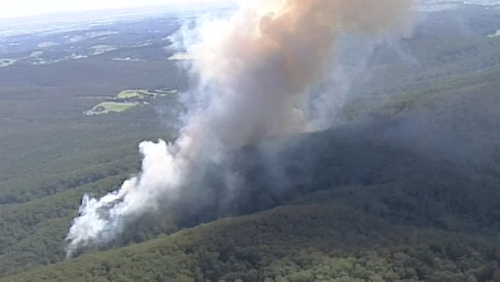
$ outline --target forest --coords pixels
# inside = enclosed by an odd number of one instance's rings
[[[500,113],[498,106],[500,102],[500,37],[489,36],[500,28],[499,10],[470,5],[459,9],[430,13],[416,26],[413,35],[396,44],[389,42],[378,45],[367,60],[367,71],[354,75],[352,86],[333,127],[322,131],[270,138],[233,153],[230,166],[243,177],[245,188],[234,195],[229,206],[222,196],[211,202],[204,201],[205,195],[193,195],[178,212],[182,217],[166,217],[170,210],[148,213],[136,220],[119,239],[108,245],[83,250],[76,258],[65,259],[65,237],[79,206],[83,194],[101,195],[118,188],[123,181],[139,170],[140,160],[136,145],[143,140],[174,140],[177,123],[168,119],[179,114],[179,96],[156,98],[152,103],[123,112],[88,117],[82,113],[101,100],[127,89],[155,89],[167,87],[184,91],[189,83],[186,73],[159,51],[170,46],[168,42],[144,48],[126,48],[85,59],[38,66],[23,64],[0,68],[0,125],[2,130],[0,152],[0,281],[69,281],[290,282],[432,281],[459,282],[500,281]],[[221,176],[214,170],[207,180],[207,194],[219,195]],[[111,43],[138,37],[137,33],[126,33],[102,39]],[[141,57],[141,61],[113,61],[113,52]]]

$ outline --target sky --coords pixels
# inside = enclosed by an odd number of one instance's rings
[[[119,8],[139,7],[156,6],[161,5],[176,4],[192,2],[216,2],[216,0],[0,0],[0,18],[11,18],[36,15],[60,12],[73,11],[96,10]]]

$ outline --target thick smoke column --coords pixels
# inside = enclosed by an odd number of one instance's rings
[[[83,199],[79,217],[75,219],[67,237],[67,255],[72,257],[81,247],[108,243],[117,237],[129,223],[145,212],[160,206],[168,206],[175,202],[180,190],[194,181],[205,163],[222,162],[226,153],[270,135],[283,134],[307,129],[307,123],[297,105],[308,94],[308,89],[320,80],[327,69],[337,33],[341,31],[361,32],[367,35],[379,35],[390,32],[405,31],[412,0],[242,0],[240,9],[229,19],[207,23],[197,29],[201,41],[188,47],[194,59],[192,70],[200,82],[195,92],[200,106],[192,110],[190,116],[177,141],[173,144],[144,142],[140,146],[141,153],[144,157],[140,174],[124,183],[119,191],[113,192],[99,199],[92,198],[86,195]]]

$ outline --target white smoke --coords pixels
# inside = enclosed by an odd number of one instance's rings
[[[141,143],[140,150],[144,158],[140,175],[124,182],[120,189],[99,199],[84,196],[79,216],[75,219],[67,237],[67,255],[72,256],[82,247],[109,243],[117,237],[131,221],[150,210],[173,203],[179,195],[180,189],[199,175],[198,171],[206,162],[222,162],[226,153],[267,136],[307,130],[308,124],[298,106],[313,85],[321,80],[330,67],[329,61],[338,31],[356,31],[369,35],[397,31],[405,31],[411,0],[247,0],[242,2],[239,10],[229,19],[212,21],[201,26],[195,31],[197,36],[185,34],[184,38],[197,38],[198,42],[189,46],[188,51],[193,59],[192,71],[199,79],[195,95],[198,100],[178,138],[173,144],[146,142]]]

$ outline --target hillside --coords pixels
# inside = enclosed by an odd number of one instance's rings
[[[391,146],[373,143],[362,137],[364,133],[349,131],[345,132],[326,132],[304,138],[311,139],[307,150],[318,150],[318,142],[329,144],[329,153],[324,155],[325,145],[321,146],[321,153],[317,174],[305,188],[310,191],[289,188],[289,192],[309,194],[301,197],[289,196],[292,200],[278,208],[248,216],[226,219],[186,230],[145,243],[102,253],[93,253],[55,265],[5,279],[0,281],[172,281],[497,281],[500,247],[497,237],[499,218],[493,211],[499,211],[498,179],[475,178],[474,174],[456,173],[455,168],[434,163],[428,159]],[[260,203],[269,190],[260,186],[254,194]],[[294,157],[300,159],[307,155],[299,151]],[[247,205],[258,202],[245,197]],[[313,189],[322,189],[321,184],[327,186],[321,191],[313,193]]]
[[[497,281],[498,274],[499,246],[485,240],[439,231],[401,227],[397,227],[384,220],[350,208],[325,204],[286,206],[264,213],[237,219],[225,220],[139,245],[100,254],[90,254],[84,257],[1,281],[220,281]]]
[[[474,159],[461,156],[458,162],[447,154],[437,156],[425,147],[415,148],[413,143],[407,144],[396,138],[405,124],[403,117],[393,119],[346,126],[310,135],[298,136],[299,142],[292,142],[288,149],[276,153],[274,161],[280,164],[274,174],[260,174],[269,159],[264,160],[250,147],[243,153],[244,167],[249,187],[236,201],[234,213],[249,213],[282,205],[278,208],[248,216],[226,219],[186,230],[145,243],[107,252],[91,252],[79,258],[9,278],[0,281],[124,281],[497,281],[500,246],[497,235],[500,222],[498,197],[500,198],[498,160],[481,160],[480,166]],[[203,217],[194,217],[183,224],[194,225],[198,222],[217,217],[217,206],[204,208]],[[425,132],[428,137],[428,123],[423,123],[422,127],[414,127],[416,137]],[[285,186],[275,185],[284,180],[288,181]],[[263,151],[272,144],[262,144]]]
[[[161,48],[170,46],[170,42],[163,42],[164,46],[130,48],[148,41],[158,41],[176,30],[167,27],[178,19],[172,16],[150,21],[141,19],[124,27],[122,23],[87,27],[68,32],[13,36],[0,39],[0,58],[16,58],[15,64],[0,67],[0,127],[2,131],[0,151],[0,276],[62,261],[64,257],[64,237],[69,224],[77,211],[82,195],[87,192],[102,193],[120,185],[123,180],[136,172],[141,158],[137,153],[137,144],[145,139],[168,138],[174,123],[162,123],[157,120],[175,114],[176,96],[159,97],[149,102],[152,106],[142,104],[128,111],[96,116],[86,116],[85,112],[100,103],[112,100],[122,91],[129,89],[182,89],[184,80],[175,62],[168,60],[170,54]],[[79,51],[83,52],[97,44],[109,44],[120,47],[113,55],[106,53],[84,58],[65,58],[70,53]],[[117,61],[112,59],[131,54],[145,58],[138,61]],[[164,27],[161,34],[149,34],[143,30]],[[160,61],[150,53],[159,54],[158,49],[164,54]],[[37,52],[37,58],[28,58],[32,52]],[[45,42],[58,42],[45,48]]]
[[[500,27],[499,11],[468,5],[464,8],[424,14],[410,39],[378,45],[366,59],[366,69],[354,73],[346,101],[335,127],[319,132],[273,138],[235,151],[229,167],[243,176],[243,188],[232,195],[221,195],[223,180],[216,167],[206,180],[206,193],[190,195],[174,212],[168,210],[144,215],[117,241],[106,247],[84,250],[78,258],[64,260],[64,238],[84,192],[99,195],[114,190],[127,178],[138,171],[139,161],[136,146],[142,140],[162,138],[172,140],[180,104],[175,94],[139,100],[139,106],[122,112],[88,116],[83,113],[102,102],[124,102],[116,99],[121,92],[136,89],[147,91],[183,90],[188,83],[177,62],[167,59],[174,53],[169,42],[162,39],[175,30],[177,18],[159,19],[134,24],[99,27],[98,32],[109,32],[74,43],[61,42],[45,50],[47,64],[36,65],[27,55],[39,49],[39,43],[95,33],[94,29],[31,38],[19,49],[0,48],[2,57],[25,58],[0,69],[0,125],[2,129],[0,154],[0,281],[277,281],[500,281],[500,242],[498,236],[500,225],[500,114],[497,107],[500,103],[500,36],[492,36]],[[86,52],[101,41],[120,48],[78,59],[66,57],[71,44]],[[344,69],[350,70],[350,56],[346,56]],[[146,34],[147,29],[158,29],[156,33]],[[160,34],[163,24],[170,26]]]

